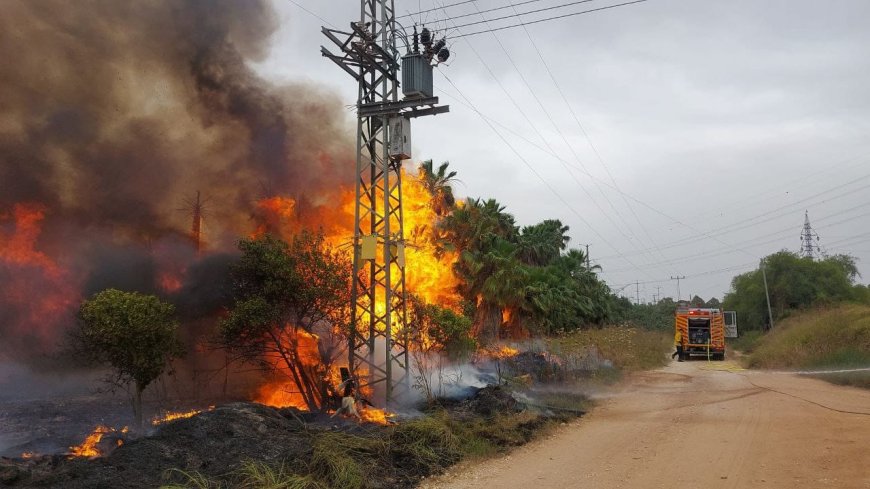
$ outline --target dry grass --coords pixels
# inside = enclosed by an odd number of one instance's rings
[[[775,330],[767,334],[759,343],[749,358],[750,367],[771,368],[798,368],[802,369],[864,367],[870,366],[870,307],[856,304],[846,304],[833,307],[799,313],[776,324]]]
[[[626,370],[640,370],[656,368],[665,365],[668,360],[667,354],[672,348],[672,334],[630,327],[606,327],[601,329],[580,330],[551,340],[551,347],[562,354],[581,353],[588,350],[589,346],[594,346],[602,357],[611,361],[614,367]]]

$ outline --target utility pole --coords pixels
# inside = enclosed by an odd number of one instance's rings
[[[762,273],[764,286],[765,290],[769,321],[770,329],[773,329],[774,325],[770,300],[768,286],[766,277],[765,264],[763,257],[760,261],[760,266]]]
[[[681,298],[680,284],[680,280],[687,278],[684,276],[678,276],[680,275],[676,276],[677,277],[671,276],[670,278],[677,281],[678,294],[677,295],[677,302],[679,302]]]
[[[410,388],[409,340],[412,336],[408,326],[405,280],[405,247],[402,202],[402,161],[411,157],[410,120],[416,117],[448,112],[449,106],[437,106],[438,98],[432,95],[432,65],[446,60],[449,55],[443,39],[436,41],[426,28],[419,37],[425,51],[420,51],[415,27],[412,50],[407,34],[398,34],[396,30],[394,0],[360,0],[361,16],[359,21],[350,23],[350,32],[322,27],[322,32],[339,51],[336,55],[321,45],[321,54],[334,62],[358,82],[356,156],[354,245],[351,330],[349,336],[348,366],[352,376],[360,380],[360,387],[368,386],[382,388],[384,404],[389,405]],[[402,84],[399,80],[400,64],[397,40],[403,41],[409,53],[401,57]],[[399,99],[400,84],[404,98]]]
[[[659,299],[660,301],[661,296],[660,292],[661,286],[656,286],[656,297],[655,301],[656,305]]]
[[[586,249],[586,260],[587,270],[589,270],[591,269],[590,262],[590,258],[589,249],[590,245],[588,244],[585,245]]]
[[[640,305],[639,294],[639,283],[640,282],[636,281],[636,304],[639,305]]]

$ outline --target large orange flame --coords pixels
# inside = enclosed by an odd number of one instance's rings
[[[453,265],[459,256],[453,251],[438,250],[434,232],[439,218],[434,209],[432,197],[424,185],[422,176],[409,174],[402,170],[402,187],[406,285],[408,291],[426,302],[459,310],[459,297],[456,291],[458,281],[453,272]],[[321,206],[301,206],[293,198],[277,196],[264,199],[258,202],[255,215],[258,225],[252,236],[258,236],[268,232],[286,239],[304,228],[322,231],[328,243],[347,252],[348,258],[352,259],[353,223],[354,218],[355,192],[351,187],[340,191],[340,202]],[[308,409],[300,390],[293,382],[282,379],[264,384],[254,397],[257,402],[276,407]],[[303,363],[320,361],[316,337],[298,338]],[[365,421],[388,424],[388,413],[379,409],[365,408],[359,412]],[[337,367],[333,367],[329,374],[331,383],[336,387],[340,382]],[[379,302],[374,309],[383,314],[384,305]]]
[[[46,206],[34,203],[20,203],[13,206],[11,212],[5,212],[0,208],[0,265],[28,272],[12,274],[11,279],[0,285],[0,291],[2,298],[7,304],[11,304],[20,312],[18,321],[21,334],[39,338],[47,344],[56,341],[53,322],[62,317],[77,303],[79,298],[68,272],[45,253],[36,249],[41,232],[41,225],[46,215]]]

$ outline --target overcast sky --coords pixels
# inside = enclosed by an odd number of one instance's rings
[[[735,274],[755,268],[760,257],[782,249],[797,250],[806,209],[827,253],[848,253],[858,257],[864,284],[870,277],[870,70],[870,3],[865,0],[657,0],[513,29],[450,40],[452,36],[518,23],[515,18],[452,29],[457,25],[514,14],[510,0],[480,0],[399,20],[409,28],[416,21],[446,32],[453,56],[435,75],[436,94],[451,107],[451,113],[413,121],[414,158],[448,161],[459,174],[458,195],[497,198],[524,225],[555,217],[571,227],[572,246],[590,245],[591,256],[612,288],[634,298],[637,280],[641,301],[652,301],[654,294],[676,297],[677,285],[670,276],[687,276],[680,284],[681,294],[722,298]],[[307,80],[335,91],[349,106],[355,103],[356,86],[352,79],[319,54],[321,18],[342,29],[359,16],[357,0],[294,0],[275,0],[283,21],[268,58],[256,68],[275,82]],[[599,0],[522,17],[528,21],[622,2]],[[404,14],[455,3],[459,0],[396,1],[397,11]],[[519,13],[564,4],[575,0],[539,0],[515,7]]]

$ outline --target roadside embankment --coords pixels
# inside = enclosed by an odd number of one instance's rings
[[[801,312],[777,323],[774,330],[758,339],[747,359],[747,365],[753,368],[782,369],[828,372],[819,374],[819,378],[838,384],[852,385],[870,388],[870,371],[829,372],[833,370],[852,370],[870,367],[870,306],[854,304],[842,304],[836,306]]]

